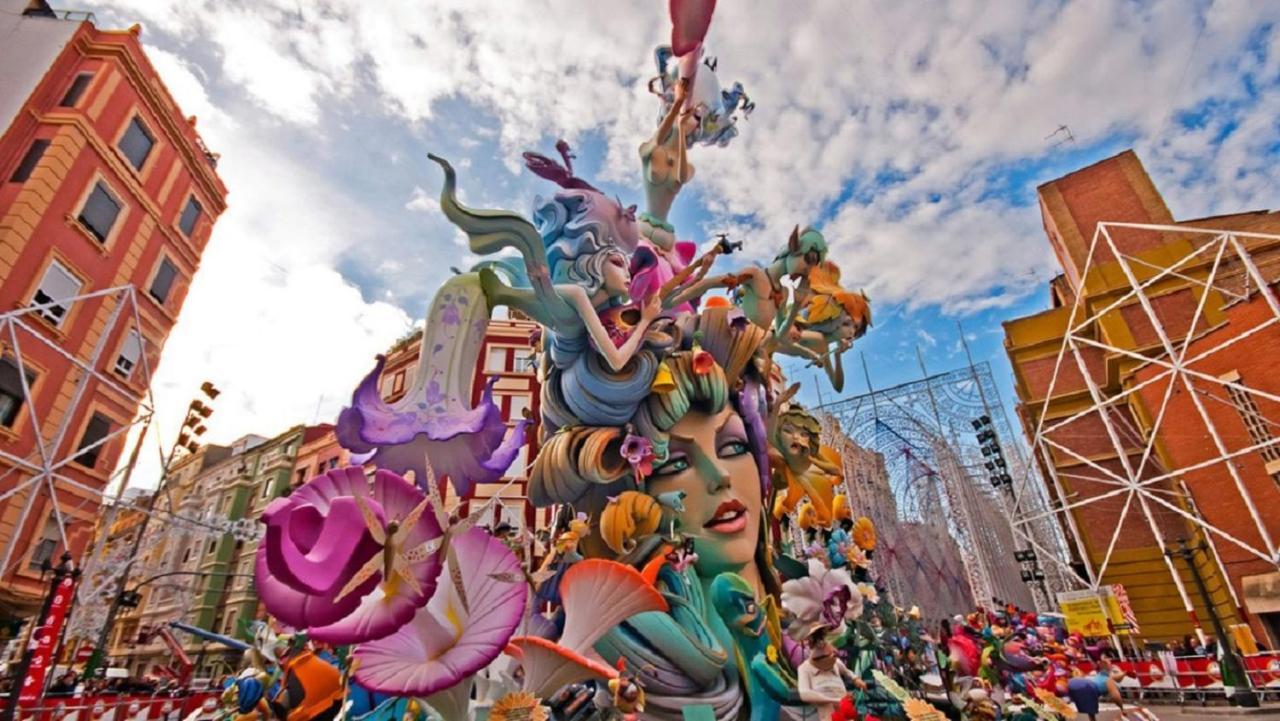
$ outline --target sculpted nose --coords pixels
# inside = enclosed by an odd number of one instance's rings
[[[708,459],[703,470],[703,475],[709,491],[713,493],[729,486],[731,481],[731,477],[727,469],[714,460]]]

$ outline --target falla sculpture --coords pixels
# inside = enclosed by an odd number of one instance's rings
[[[775,242],[767,264],[724,267],[742,245],[721,237],[702,253],[667,220],[678,195],[695,178],[693,156],[730,144],[753,107],[740,83],[723,90],[703,46],[715,2],[671,0],[672,42],[655,51],[659,72],[649,86],[659,103],[657,128],[638,148],[645,210],[625,206],[574,173],[572,149],[561,141],[553,154],[525,153],[526,168],[555,184],[529,215],[463,205],[457,188],[483,181],[460,177],[446,158],[430,156],[445,171],[440,206],[483,263],[444,282],[428,310],[416,376],[404,399],[388,405],[378,395],[381,358],[337,419],[338,440],[373,467],[334,469],[269,505],[255,572],[262,601],[279,631],[332,655],[344,685],[339,706],[319,716],[379,719],[564,719],[564,700],[589,698],[600,718],[687,719],[776,719],[814,710],[824,719],[843,702],[861,718],[906,718],[901,702],[876,684],[881,634],[900,617],[870,575],[875,532],[841,494],[841,458],[819,442],[817,418],[794,402],[772,357],[777,353],[808,359],[842,385],[841,356],[871,325],[866,295],[845,289],[823,233],[803,223]],[[475,407],[468,400],[485,323],[499,306],[517,310],[543,325],[537,358],[542,416],[507,428],[486,390]],[[488,505],[461,519],[444,506],[449,484],[458,496],[502,478],[531,433],[541,445],[529,471],[528,498],[536,506],[556,508],[557,523],[543,558],[525,558],[482,524]],[[811,545],[794,536],[797,523],[815,534]]]

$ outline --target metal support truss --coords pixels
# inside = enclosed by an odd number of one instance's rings
[[[28,541],[17,532],[25,526],[39,497],[48,496],[62,546],[67,548],[66,517],[71,510],[58,492],[59,485],[89,494],[89,499],[80,501],[78,506],[100,499],[106,489],[93,487],[67,475],[66,467],[77,457],[127,435],[135,425],[149,422],[153,412],[149,388],[151,374],[143,338],[135,371],[142,374],[141,393],[103,370],[108,338],[116,337],[120,328],[141,328],[135,287],[123,286],[74,297],[51,301],[0,314],[0,343],[18,370],[22,393],[22,403],[33,431],[34,449],[25,457],[0,448],[0,466],[7,466],[0,474],[0,502],[24,494],[22,508],[0,558],[0,575],[9,573],[19,543]],[[111,305],[110,316],[87,355],[66,347],[38,325],[44,322],[33,316],[49,314],[54,307],[62,311],[94,301]],[[40,346],[68,362],[67,378],[75,379],[68,406],[56,422],[51,422],[43,409],[34,402],[29,381],[31,351]],[[91,386],[97,398],[106,397],[126,407],[139,408],[134,418],[110,430],[103,439],[83,448],[66,441],[72,420],[79,417],[83,406],[95,399],[89,393]]]
[[[1120,281],[1105,296],[1074,303],[1042,402],[1029,403],[1034,450],[1041,458],[1059,502],[1047,512],[1020,508],[1019,525],[1056,517],[1069,530],[1096,591],[1112,562],[1127,519],[1140,516],[1163,554],[1177,543],[1168,533],[1171,520],[1205,536],[1215,563],[1221,566],[1220,549],[1229,544],[1273,566],[1278,566],[1274,506],[1266,508],[1241,472],[1241,460],[1255,453],[1272,462],[1280,459],[1280,415],[1272,411],[1280,396],[1250,385],[1250,379],[1207,371],[1229,348],[1280,324],[1280,303],[1273,288],[1280,259],[1280,235],[1195,227],[1103,222],[1096,227],[1081,278]],[[1184,480],[1186,474],[1210,469],[1219,472],[1215,503],[1227,495],[1240,503],[1241,511],[1229,527],[1210,523],[1200,514]],[[1091,508],[1094,514],[1111,513],[1115,520],[1100,562],[1091,557],[1078,528],[1077,512]],[[1209,298],[1218,297],[1225,306],[1257,302],[1259,312],[1233,317],[1229,331],[1209,347],[1192,344],[1217,328],[1205,315]],[[1117,236],[1136,232],[1159,234],[1187,249],[1178,257],[1122,252]],[[1104,324],[1123,310],[1150,326],[1155,340],[1143,348],[1112,340]],[[1156,444],[1183,442],[1192,435],[1210,441],[1211,456],[1179,467]],[[1249,429],[1249,442],[1231,444],[1209,410],[1217,403],[1233,407]],[[1107,387],[1095,364],[1098,356],[1151,371],[1145,378]],[[1196,304],[1189,320],[1172,314],[1165,302],[1170,287],[1189,288]],[[1096,440],[1072,433],[1072,424],[1083,421],[1100,424],[1112,463],[1101,462]],[[1047,414],[1051,398],[1083,392],[1086,402],[1064,417]],[[1186,610],[1195,618],[1192,597],[1166,552],[1165,566]],[[1185,393],[1195,411],[1172,420],[1168,412],[1173,394]],[[1145,407],[1145,428],[1139,431],[1131,419]],[[1142,391],[1161,399],[1156,409],[1143,402]],[[1266,252],[1266,275],[1254,253]],[[1090,489],[1066,496],[1068,484]],[[1176,421],[1179,431],[1171,435],[1165,430]],[[1238,606],[1235,588],[1228,586]]]
[[[6,576],[21,559],[20,548],[32,540],[21,534],[42,497],[47,499],[62,548],[68,548],[67,519],[91,506],[93,511],[108,501],[108,490],[115,486],[113,509],[101,524],[99,539],[104,541],[116,511],[147,513],[147,503],[135,503],[124,495],[123,467],[101,486],[89,484],[71,475],[69,465],[79,455],[126,437],[153,421],[155,414],[147,342],[141,333],[138,361],[132,372],[139,375],[137,384],[126,382],[114,375],[109,340],[142,326],[136,287],[127,285],[29,306],[0,314],[0,346],[5,356],[17,367],[22,392],[21,407],[26,415],[35,445],[25,456],[0,447],[0,501],[22,504],[11,534],[0,553],[0,576]],[[117,543],[111,550],[102,542],[86,558],[76,559],[84,570],[68,629],[97,628],[126,568],[147,557],[163,535],[180,532],[205,536],[235,535],[239,539],[254,540],[261,532],[251,520],[236,521],[184,509],[155,509],[163,523],[148,537],[137,555],[129,559]],[[88,352],[73,348],[42,326],[56,309],[65,312],[82,305],[81,312],[97,312],[103,303],[112,309]],[[83,448],[69,438],[72,423],[89,404],[104,400],[137,411],[131,420],[111,429],[104,438]],[[29,378],[46,372],[55,383],[72,382],[69,401],[55,422],[46,409],[35,402]],[[44,368],[34,369],[33,356],[53,354],[65,360],[66,375]]]
[[[1034,471],[1005,414],[989,364],[984,362],[944,373],[928,375],[916,381],[822,405],[819,410],[830,417],[840,433],[883,457],[884,469],[895,505],[892,519],[872,519],[881,523],[915,523],[936,526],[956,540],[973,603],[988,605],[996,598],[1026,607],[1051,607],[1050,593],[1072,586],[1065,540],[1048,518],[1015,524],[1010,521],[1024,508],[1044,512],[1049,506],[1042,484],[1032,478]],[[989,483],[972,423],[983,414],[989,416],[1015,480],[1011,494],[1002,493]],[[1014,552],[1033,548],[1044,565],[1045,584],[1032,589],[1022,581]],[[857,509],[862,501],[852,488],[850,497]]]

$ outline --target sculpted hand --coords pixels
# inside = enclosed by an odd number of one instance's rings
[[[658,294],[654,294],[647,300],[641,310],[641,317],[643,321],[650,322],[657,318],[662,311],[662,302]]]

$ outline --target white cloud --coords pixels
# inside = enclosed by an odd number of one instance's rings
[[[1276,205],[1280,165],[1274,162],[1280,93],[1251,94],[1241,79],[1248,72],[1260,88],[1280,77],[1280,3],[1091,0],[990,4],[959,0],[928,3],[783,3],[742,0],[719,5],[710,40],[722,81],[741,80],[758,106],[731,147],[693,151],[697,175],[680,203],[703,205],[713,215],[701,228],[680,229],[699,241],[699,230],[732,229],[754,258],[769,257],[793,225],[827,217],[823,228],[850,285],[864,287],[878,306],[899,303],[961,315],[1009,305],[1042,285],[1054,266],[1035,207],[1014,202],[989,178],[1011,164],[1036,165],[1068,149],[1090,147],[1119,135],[1131,137],[1174,212],[1182,217]],[[125,26],[137,18],[176,52],[157,61],[184,107],[200,108],[201,130],[223,157],[233,203],[213,243],[239,258],[238,274],[210,259],[197,284],[209,283],[206,297],[192,293],[192,316],[220,294],[252,291],[314,317],[317,306],[277,294],[299,272],[329,289],[343,304],[328,336],[341,336],[372,317],[389,337],[405,319],[343,292],[324,273],[355,242],[377,243],[380,219],[352,200],[342,178],[313,178],[265,136],[273,124],[323,140],[329,114],[358,128],[362,117],[391,118],[408,130],[448,128],[466,161],[495,152],[514,168],[519,151],[550,137],[598,136],[605,141],[602,176],[640,189],[636,148],[653,127],[657,103],[643,88],[653,70],[651,50],[668,33],[664,2],[580,3],[563,0],[499,1],[332,0],[305,8],[293,1],[207,5],[148,0],[121,0],[99,14]],[[402,174],[408,211],[433,212],[432,195],[409,165],[392,162],[386,172]],[[1214,100],[1203,128],[1185,132],[1170,116]],[[216,112],[226,99],[258,104],[268,115],[237,114],[241,128]],[[476,127],[450,111],[458,100],[497,121]],[[1077,144],[1056,148],[1046,137],[1065,123]],[[351,380],[297,378],[296,394],[313,381],[325,389]],[[453,250],[458,237],[440,236],[432,250]],[[478,199],[494,192],[478,180],[467,187]],[[1020,178],[1023,189],[1047,178]]]
[[[921,327],[916,330],[917,337],[927,346],[931,348],[937,346],[938,342],[935,336],[934,336]]]
[[[440,213],[439,201],[437,195],[429,193],[420,186],[415,186],[411,194],[410,198],[405,204],[404,209],[426,213]]]
[[[151,48],[148,53],[183,111],[200,116],[199,130],[210,147],[223,153],[217,170],[230,190],[227,210],[218,221],[153,380],[159,429],[152,431],[132,482],[151,486],[160,475],[154,444],[167,450],[188,403],[205,379],[223,388],[203,440],[225,444],[248,432],[270,436],[298,423],[331,422],[360,378],[372,367],[373,359],[411,326],[412,318],[389,302],[366,302],[357,288],[334,269],[342,250],[378,233],[378,222],[328,180],[307,173],[259,130],[234,121],[210,102],[204,85],[189,65],[171,53]]]

